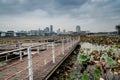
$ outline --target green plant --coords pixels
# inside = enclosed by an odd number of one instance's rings
[[[78,73],[75,69],[71,69],[69,74],[69,78],[68,76],[66,80],[79,80],[81,76],[81,73]]]
[[[114,44],[113,46],[112,44],[112,48],[114,48],[114,49],[119,47],[117,46],[119,45]]]
[[[79,57],[80,61],[83,62],[87,61],[90,57],[87,55],[81,54]]]
[[[94,80],[99,80],[99,77],[101,73],[99,69],[95,69],[93,72],[94,76]]]
[[[82,74],[82,80],[90,80],[88,75],[86,74]]]
[[[105,61],[109,64],[111,68],[116,64],[116,61],[111,58],[112,57],[104,56]]]
[[[101,73],[99,69],[95,69],[93,73],[95,76],[100,76]]]
[[[90,48],[86,48],[87,51],[90,51]]]
[[[108,51],[108,55],[109,54],[113,55],[115,52],[116,51],[112,48],[111,47]]]

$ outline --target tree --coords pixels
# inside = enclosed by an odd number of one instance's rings
[[[120,34],[120,24],[118,25],[116,25],[116,29],[117,29],[119,36]]]

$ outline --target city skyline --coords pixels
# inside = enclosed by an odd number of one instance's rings
[[[50,25],[48,27],[42,27],[42,29],[41,28],[37,28],[37,29],[25,30],[23,29],[23,30],[18,30],[18,31],[16,31],[11,29],[11,30],[2,30],[0,32],[14,31],[14,32],[44,31],[49,33],[54,33],[54,32],[57,33],[59,29],[59,32],[64,32],[65,31],[65,32],[69,32],[69,30],[66,30],[66,29],[61,29],[61,28],[58,28],[57,30],[54,29],[54,25]],[[72,32],[78,32],[79,33],[81,31],[81,29],[79,25],[76,26],[74,30],[71,30]],[[79,30],[77,31],[76,29],[78,29],[76,27],[79,27]],[[79,32],[78,31],[79,31]]]
[[[48,31],[51,33],[54,32],[57,32],[58,29],[62,30],[60,31],[66,30],[67,32],[70,31],[76,32],[76,25],[73,30],[67,30],[63,28],[61,29],[60,27],[56,28],[55,29],[54,25],[50,25],[46,27],[44,26],[41,27],[37,26],[37,27],[33,29],[29,29],[25,30],[26,29],[22,29],[14,30],[16,29],[4,30],[0,30],[1,32],[12,31],[18,32],[21,31],[25,31],[38,30],[42,30],[45,31],[43,30]],[[12,27],[14,27],[13,25]],[[24,27],[26,27],[25,25]],[[78,25],[77,24],[77,26],[78,26]],[[9,26],[8,25],[8,27],[9,27]],[[11,27],[11,26],[10,25],[10,27]],[[51,28],[51,26],[52,26],[52,27]]]
[[[87,31],[88,30],[92,32],[106,32],[115,31],[115,26],[118,24],[120,24],[120,1],[118,0],[1,0],[0,3],[0,31],[15,30],[15,31],[24,30],[35,30],[39,28],[42,29],[49,26],[49,25],[53,25],[55,31],[59,28],[62,30],[71,31],[75,31],[76,24],[81,26],[81,30]]]
[[[65,28],[62,32],[60,29],[60,28],[56,31],[54,31],[54,29],[53,25],[48,26],[50,27],[45,27],[44,29],[40,29],[40,28],[35,30],[25,31],[26,30],[16,31],[12,30],[6,31],[0,31],[0,38],[3,37],[23,37],[27,36],[25,37],[30,36],[50,36],[61,35],[65,35],[78,34],[88,34],[86,32],[88,31],[82,31],[81,32],[80,27],[78,24],[76,27],[76,31],[66,31]]]

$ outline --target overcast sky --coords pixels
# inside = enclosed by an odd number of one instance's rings
[[[57,30],[59,27],[62,31],[64,29],[72,31],[73,30],[75,30],[76,25],[80,25],[81,26],[81,30],[88,30],[93,32],[110,31],[115,31],[115,25],[120,24],[120,0],[0,0],[0,31],[15,30],[15,31],[22,30],[31,30],[31,29],[35,30],[39,28],[42,29],[49,26],[49,25],[53,25],[54,26],[54,30]]]

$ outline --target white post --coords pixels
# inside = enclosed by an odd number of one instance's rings
[[[5,46],[6,44],[5,49],[7,49],[8,43],[9,42],[5,41]]]
[[[93,46],[91,44],[91,54],[93,50]]]
[[[44,59],[44,63],[46,66],[47,62],[46,59]]]
[[[64,56],[64,38],[62,41],[62,53]]]
[[[43,49],[45,49],[45,45],[43,45]]]
[[[78,41],[80,41],[80,37],[78,37]]]
[[[70,45],[71,43],[70,47],[72,47],[72,38],[70,38]]]
[[[22,51],[20,49],[20,61],[22,61]]]
[[[40,52],[39,45],[37,48],[37,52],[39,55]]]
[[[52,53],[53,63],[55,63],[55,53],[54,46],[54,42],[52,42]]]
[[[71,46],[71,39],[69,37],[69,50]]]
[[[72,42],[72,48],[73,46],[73,38],[71,42]]]
[[[30,42],[30,46],[33,46],[32,41],[31,39]]]
[[[29,48],[31,47],[27,48],[28,58],[28,69],[29,67],[28,71],[29,75],[29,80],[33,80],[33,75],[32,62],[32,57],[31,52],[31,48]]]
[[[8,60],[8,53],[6,56],[6,63]]]
[[[10,54],[9,52],[6,56],[6,63],[8,61],[8,57]]]
[[[48,49],[48,44],[46,45],[47,47],[47,51]]]
[[[20,61],[22,61],[22,53],[21,49],[19,53],[20,55]],[[21,47],[20,42],[19,44],[18,42],[19,48],[20,50]]]
[[[46,44],[46,50],[48,50],[48,44]]]
[[[69,39],[67,37],[67,49],[69,49]]]
[[[75,43],[75,39],[73,39],[73,47]]]

